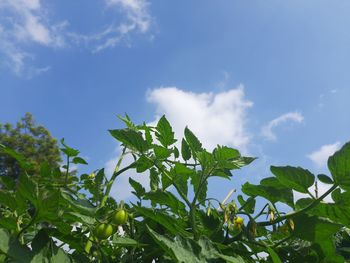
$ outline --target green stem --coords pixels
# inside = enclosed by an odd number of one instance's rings
[[[69,155],[67,155],[67,164],[65,178],[65,185],[67,185],[68,178],[69,172],[69,167],[70,163],[69,159]]]
[[[199,236],[197,227],[196,222],[196,207],[195,205],[190,207],[190,219],[191,225],[193,232],[194,236],[194,240],[197,241],[199,240]]]
[[[114,182],[117,177],[117,176],[131,168],[133,168],[135,164],[135,162],[134,162],[127,166],[122,169],[119,170],[121,163],[125,155],[125,147],[120,158],[119,159],[114,172],[111,178],[107,183],[105,193],[100,204],[100,208],[104,206],[108,198],[112,187]]]
[[[286,219],[294,217],[300,214],[304,213],[318,205],[320,202],[334,190],[339,186],[336,184],[335,184],[322,195],[318,198],[316,199],[310,204],[304,208],[300,210],[292,212],[282,216],[276,218],[275,220],[269,221],[258,222],[257,225],[262,226],[266,226],[273,225],[282,221]]]
[[[269,204],[265,204],[265,205],[261,210],[254,218],[255,221],[258,217],[260,217],[264,212],[264,211]]]

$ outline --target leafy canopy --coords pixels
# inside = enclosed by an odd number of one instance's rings
[[[255,185],[248,182],[242,185],[242,195],[235,195],[232,190],[223,202],[207,195],[211,176],[234,181],[235,171],[253,162],[255,158],[242,156],[237,149],[226,146],[218,146],[212,151],[207,150],[189,127],[185,128],[183,138],[177,139],[169,122],[164,115],[155,126],[137,125],[127,116],[119,118],[126,124],[126,128],[110,130],[110,134],[121,143],[122,153],[112,175],[106,175],[103,168],[78,176],[70,171],[70,163],[88,164],[79,155],[79,151],[69,146],[62,140],[62,151],[66,156],[67,163],[61,167],[54,163],[37,160],[38,169],[31,169],[31,158],[4,145],[0,147],[1,154],[15,159],[21,172],[17,183],[14,179],[15,170],[7,170],[7,176],[1,176],[0,203],[0,262],[181,262],[230,262],[234,263],[253,262],[342,262],[349,258],[350,196],[348,190],[350,186],[350,143],[346,144],[328,160],[330,175],[314,175],[309,171],[300,167],[284,166],[271,166],[271,176],[263,179]],[[114,199],[111,195],[112,187],[125,172],[143,173],[139,176],[149,176],[149,185],[144,185],[129,177],[136,200],[128,203]],[[112,217],[120,208],[128,212],[128,221],[121,226],[113,225]],[[96,235],[96,228],[102,224],[112,224],[113,235]],[[321,195],[312,192],[310,187],[317,187],[318,182],[329,184],[329,189]],[[308,194],[308,198],[294,200],[293,191]],[[125,166],[123,159],[128,155],[133,156],[133,162]],[[328,195],[332,195],[333,203],[327,203],[322,200]],[[287,205],[288,209],[280,210],[280,203]]]

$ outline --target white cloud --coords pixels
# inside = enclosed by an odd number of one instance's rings
[[[261,132],[264,137],[269,140],[276,140],[277,138],[274,132],[273,131],[274,128],[282,124],[283,123],[290,121],[298,123],[301,123],[304,119],[304,118],[300,113],[296,112],[291,112],[284,114],[272,120],[266,125],[263,127]]]
[[[340,148],[341,144],[340,142],[334,142],[336,143],[324,145],[322,146],[317,150],[306,156],[319,168],[322,168],[326,166],[329,155],[330,157],[336,151]]]
[[[26,61],[35,57],[27,48],[30,44],[35,44],[48,47],[62,47],[65,43],[62,31],[66,23],[64,22],[56,25],[50,24],[47,13],[39,0],[2,0],[0,3],[0,55],[3,61],[2,65],[12,69],[16,75],[21,75],[25,70]],[[31,67],[25,72],[30,75],[37,72],[41,73],[43,71]]]
[[[181,90],[175,87],[167,87],[154,89],[148,92],[147,97],[147,101],[156,105],[156,113],[154,119],[150,124],[155,124],[161,115],[165,114],[173,128],[177,139],[183,138],[183,132],[186,125],[196,134],[206,148],[210,150],[214,148],[217,144],[228,145],[236,147],[243,152],[247,150],[250,137],[246,129],[246,110],[254,104],[245,99],[243,86],[239,86],[238,88],[223,92],[217,93],[197,93]],[[144,187],[149,188],[149,177],[147,173],[138,174],[133,170],[120,176],[113,187],[112,191],[112,195],[118,199],[125,199],[131,197],[131,188],[128,182],[129,176],[141,183]],[[116,157],[110,160],[105,164],[106,174],[111,176],[117,162],[118,157],[121,152],[117,146]],[[123,168],[132,162],[132,156],[127,156],[123,163]]]
[[[156,105],[157,114],[156,119],[163,114],[168,118],[174,129],[178,137],[182,137],[184,129],[186,125],[193,131],[208,149],[212,149],[218,144],[228,145],[233,146],[245,151],[250,139],[250,137],[246,130],[246,110],[254,104],[245,99],[243,86],[241,84],[238,88],[216,94],[212,93],[196,93],[184,91],[174,87],[167,87],[155,89],[148,92],[147,100]]]

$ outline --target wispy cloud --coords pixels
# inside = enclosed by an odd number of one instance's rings
[[[25,66],[27,60],[33,60],[36,56],[30,52],[27,47],[31,44],[57,48],[65,46],[65,41],[61,30],[66,26],[66,22],[61,22],[57,24],[51,24],[48,18],[47,13],[42,5],[40,0],[2,0],[0,3],[0,55],[2,58],[2,65],[11,68],[15,74],[20,75],[24,73],[31,75],[31,74],[42,73],[44,68],[29,67],[28,70]]]
[[[72,33],[68,34],[78,43],[83,42],[90,47],[91,47],[93,52],[99,52],[107,48],[113,48],[125,40],[127,40],[132,33],[138,33],[145,34],[150,30],[153,19],[148,9],[149,3],[145,0],[105,0],[106,7],[110,10],[121,13],[124,18],[124,21],[110,24],[105,27],[106,28],[95,34],[84,34]]]
[[[69,31],[67,20],[57,22],[51,21],[49,15],[55,10],[48,10],[41,0],[0,0],[0,66],[10,69],[17,75],[22,76],[30,76],[42,73],[47,69],[47,65],[40,67],[32,65],[37,55],[33,51],[33,47],[38,46],[50,48],[62,48],[67,46],[76,47],[82,44],[86,45],[92,52],[98,52],[108,48],[113,48],[121,42],[129,40],[131,33],[137,33],[144,34],[149,32],[153,20],[148,10],[149,3],[145,0],[105,0],[105,5],[107,9],[113,12],[112,17],[118,16],[118,22],[112,22],[104,26],[100,32],[93,34],[83,34]]]
[[[301,123],[304,119],[304,118],[301,113],[297,112],[290,112],[285,114],[284,114],[270,121],[267,125],[263,126],[261,133],[265,138],[272,141],[277,139],[277,137],[275,133],[274,134],[273,129],[282,124],[288,122],[292,122]]]
[[[321,147],[310,154],[307,155],[307,156],[318,168],[322,168],[326,166],[329,155],[330,157],[336,151],[340,148],[341,144],[340,142],[336,142],[332,144],[328,144],[321,146]]]

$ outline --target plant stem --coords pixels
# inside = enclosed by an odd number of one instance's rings
[[[103,197],[99,207],[103,207],[105,204],[108,198],[112,187],[114,182],[117,177],[117,176],[131,168],[133,168],[135,164],[135,162],[134,162],[127,166],[122,169],[119,170],[121,163],[125,155],[125,147],[121,156],[122,157],[120,157],[116,166],[113,174],[111,178],[107,183],[105,193]]]
[[[68,178],[69,172],[69,166],[70,164],[69,155],[67,155],[67,164],[65,178],[65,185],[67,185]]]
[[[256,219],[261,216],[264,212],[264,211],[266,208],[266,206],[267,208],[269,204],[268,203],[266,204],[265,205],[261,210],[254,218],[255,219]]]

